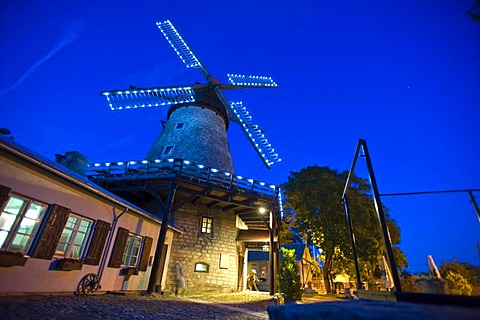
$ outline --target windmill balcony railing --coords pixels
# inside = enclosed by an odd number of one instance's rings
[[[199,183],[209,184],[223,189],[246,193],[254,193],[278,198],[280,190],[277,186],[238,175],[232,173],[209,167],[186,160],[169,158],[167,159],[145,160],[136,160],[89,164],[85,173],[85,176],[93,180],[112,179],[116,178],[123,179],[130,177],[135,180],[140,179],[147,179],[171,175],[177,175]]]

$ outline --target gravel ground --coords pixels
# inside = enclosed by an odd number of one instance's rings
[[[212,296],[207,297],[208,302],[199,300],[202,296],[178,296],[154,294],[150,296],[135,294],[118,295],[106,294],[97,294],[92,296],[54,295],[44,295],[0,296],[0,319],[38,319],[57,320],[70,319],[74,320],[101,319],[229,319],[251,320],[256,319],[269,319],[265,308],[274,304],[268,296],[254,299],[245,299],[241,296],[233,296],[233,301],[224,301],[220,302]],[[234,303],[235,299],[242,303]]]

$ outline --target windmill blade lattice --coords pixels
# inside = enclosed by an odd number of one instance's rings
[[[199,60],[188,46],[170,21],[168,20],[162,22],[156,22],[157,26],[161,31],[167,40],[180,58],[185,64],[189,68],[193,67],[201,69],[205,76],[209,75],[207,71],[203,67]]]
[[[271,145],[265,137],[263,133],[259,128],[259,127],[252,122],[252,117],[243,105],[243,102],[231,102],[230,105],[232,111],[235,116],[236,120],[239,124],[251,143],[266,165],[269,167],[273,164],[281,161],[278,155],[274,150]]]
[[[227,76],[229,81],[231,85],[237,85],[247,87],[278,87],[278,86],[273,80],[271,77],[259,76],[249,76],[232,74],[228,74]]]
[[[159,106],[179,104],[182,103],[194,102],[195,101],[193,88],[189,87],[179,87],[175,88],[160,88],[138,89],[133,89],[110,91],[105,91],[100,94],[105,96],[112,110],[118,110],[135,108]]]

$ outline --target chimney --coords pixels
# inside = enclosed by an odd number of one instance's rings
[[[76,151],[70,151],[65,153],[65,155],[55,154],[55,161],[60,164],[77,173],[83,176],[88,165],[89,161],[87,157],[80,153]]]

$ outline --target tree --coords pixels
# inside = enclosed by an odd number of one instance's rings
[[[331,281],[335,275],[344,272],[355,277],[348,227],[342,202],[342,193],[348,172],[339,172],[328,167],[310,166],[297,172],[291,172],[287,182],[281,186],[285,192],[286,216],[289,220],[289,226],[302,237],[307,244],[312,243],[321,248],[323,263],[323,276],[327,290],[331,291]],[[372,199],[366,196],[370,190],[368,182],[355,176],[352,181],[353,185],[349,192],[349,203],[355,232],[357,253],[363,280],[373,279],[373,271],[379,264],[379,260],[384,252],[383,242],[378,220],[374,208]],[[385,210],[393,245],[397,245],[400,241],[400,231],[395,221],[388,217],[388,210]],[[395,248],[398,268],[407,266],[406,258],[399,248]]]
[[[0,128],[0,135],[5,136],[10,139],[14,140],[13,136],[11,134],[10,130],[6,128]]]
[[[472,20],[476,22],[480,22],[480,0],[477,0],[473,2],[472,6],[467,12],[467,13],[471,18]]]

